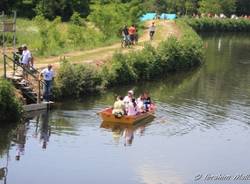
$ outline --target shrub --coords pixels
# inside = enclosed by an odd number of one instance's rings
[[[16,122],[20,120],[22,113],[22,107],[20,103],[15,96],[14,89],[14,88],[11,83],[3,79],[0,79],[0,122]]]
[[[84,21],[82,17],[81,19],[80,13],[76,12],[74,12],[70,19],[71,23],[75,25],[82,26],[86,25],[84,23]]]
[[[59,97],[68,97],[79,98],[83,95],[98,91],[102,83],[102,79],[98,72],[92,67],[88,65],[74,64],[72,64],[67,61],[63,61],[61,64],[60,68],[58,71],[56,81],[56,96]]]

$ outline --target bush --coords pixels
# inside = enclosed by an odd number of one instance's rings
[[[22,113],[22,107],[20,103],[15,96],[14,89],[14,88],[11,83],[3,79],[0,79],[0,122],[16,122],[20,120]]]
[[[70,19],[71,23],[75,25],[82,26],[86,25],[84,23],[84,21],[82,17],[81,19],[80,13],[76,12],[74,12]]]
[[[192,18],[184,18],[183,20],[194,29],[197,31],[202,31],[206,32],[213,31],[224,31],[228,32],[245,31],[250,31],[250,20],[248,19],[241,18],[239,19],[231,19],[227,18],[225,19],[207,18],[198,18],[200,19]]]
[[[57,74],[55,89],[57,98],[68,97],[79,98],[83,95],[85,95],[93,92],[97,92],[102,84],[102,80],[101,76],[93,67],[85,65],[77,64],[72,64],[67,61],[63,61]]]

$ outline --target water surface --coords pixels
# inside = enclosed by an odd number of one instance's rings
[[[225,184],[250,183],[250,178],[243,181],[243,175],[250,175],[250,83],[250,35],[243,34],[233,35],[224,34],[218,35],[202,35],[205,43],[206,51],[206,63],[200,68],[192,72],[171,77],[163,80],[141,84],[137,86],[132,85],[110,90],[98,96],[85,98],[80,102],[67,102],[60,104],[51,112],[44,112],[16,127],[0,128],[0,168],[7,167],[8,171],[4,176],[0,173],[0,183],[21,184],[27,183],[38,184],[52,184],[56,183],[65,184],[72,183],[77,184],[86,183],[93,184],[97,183],[122,184],[166,184],[221,183]],[[102,109],[113,104],[115,94],[125,94],[131,87],[138,94],[147,89],[157,105],[156,119],[151,119],[135,126],[103,124],[97,114]]]

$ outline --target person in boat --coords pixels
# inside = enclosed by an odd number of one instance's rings
[[[117,117],[122,117],[125,113],[125,105],[123,101],[123,99],[120,95],[119,97],[118,95],[117,100],[114,104],[112,112],[112,114],[116,116]]]
[[[147,111],[149,111],[152,101],[151,103],[151,99],[147,92],[144,92],[144,100],[143,101],[144,105],[144,109]]]
[[[128,95],[124,97],[123,101],[125,105],[126,113],[128,111],[128,107],[130,102],[132,102],[133,97],[134,99],[134,94],[133,90],[129,90],[128,93]]]
[[[127,115],[129,116],[133,116],[137,115],[138,110],[137,112],[137,106],[135,98],[132,98],[132,101],[129,102],[128,107]]]
[[[144,108],[144,96],[142,93],[137,100],[137,110],[139,113],[143,113],[145,111]]]

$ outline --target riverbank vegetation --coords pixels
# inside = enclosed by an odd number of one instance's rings
[[[20,120],[22,113],[22,108],[21,104],[17,98],[16,97],[14,88],[11,83],[6,80],[2,79],[0,79],[0,122],[3,123],[7,121],[8,121],[8,123],[12,122],[16,122]]]
[[[107,88],[124,84],[134,83],[144,81],[157,79],[158,78],[167,76],[178,71],[182,71],[189,70],[202,64],[204,55],[203,43],[200,37],[195,33],[193,29],[182,20],[178,20],[177,24],[181,31],[180,39],[172,36],[163,41],[156,47],[149,44],[146,44],[142,50],[132,51],[128,53],[120,53],[118,52],[113,55],[112,59],[108,61],[101,68],[95,68],[90,65],[86,66],[78,64],[74,65],[69,62],[62,62],[56,81],[56,96],[59,97],[68,96],[77,98],[90,93],[97,91],[102,88]]]
[[[203,18],[184,18],[183,20],[190,26],[195,30],[200,32],[201,31],[203,32],[220,31],[234,32],[238,31],[245,32],[250,31],[250,20],[248,19],[243,18],[235,19],[231,19],[227,18],[223,19],[217,18],[212,18],[207,17]]]

